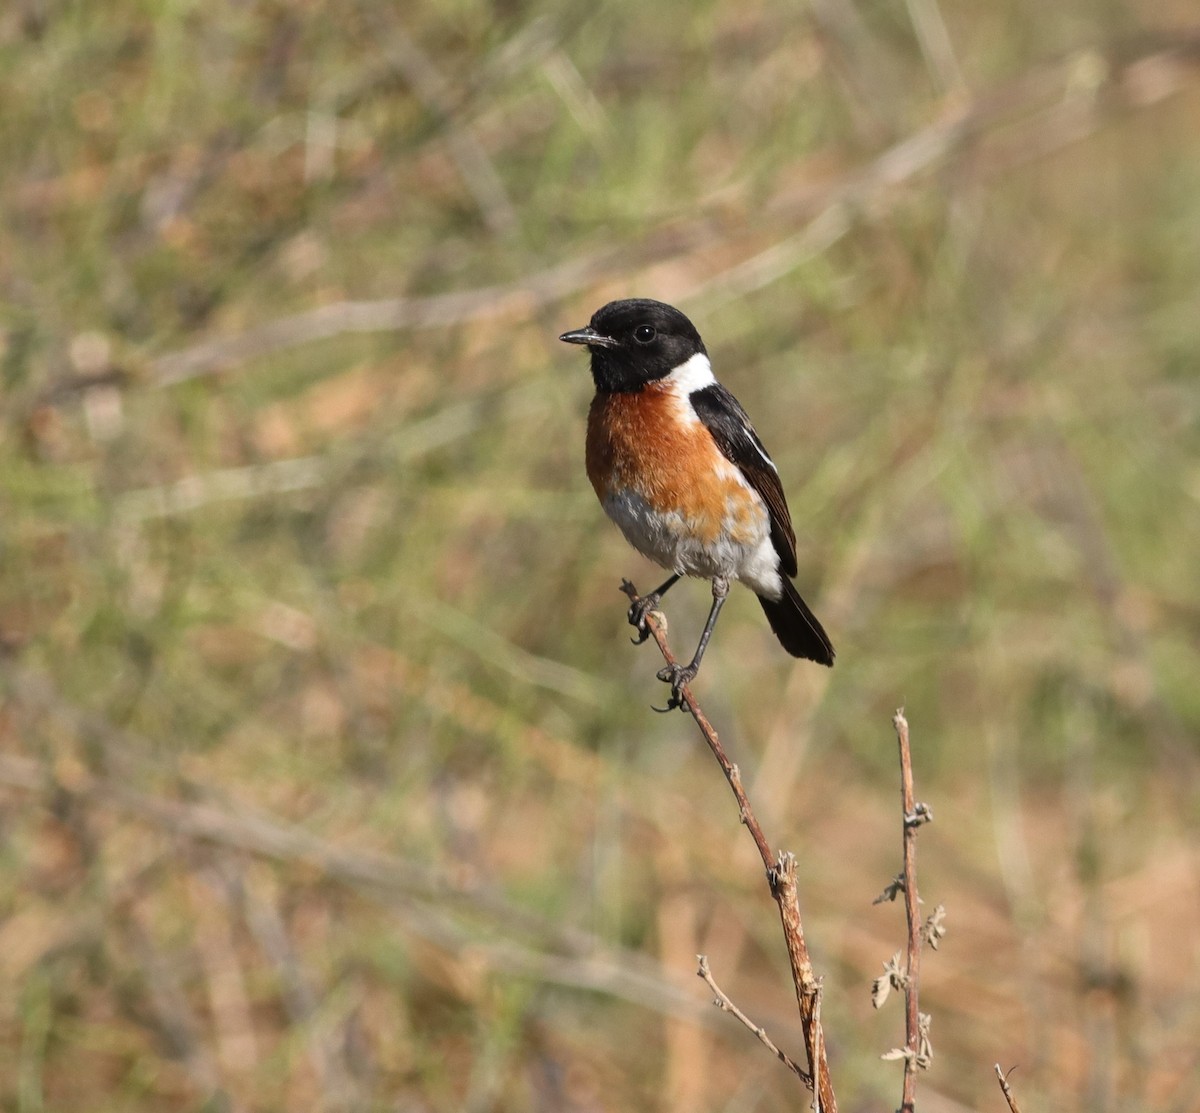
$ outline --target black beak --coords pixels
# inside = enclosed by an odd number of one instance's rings
[[[580,329],[567,332],[558,337],[562,342],[593,347],[617,347],[619,342],[610,337],[600,334],[590,326]]]

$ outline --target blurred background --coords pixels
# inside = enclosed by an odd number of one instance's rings
[[[587,358],[555,340],[611,297],[653,296],[685,308],[778,462],[798,526],[801,586],[839,649],[832,672],[784,656],[747,591],[731,598],[697,686],[776,845],[795,851],[837,1091],[848,1111],[898,1105],[902,1007],[870,1008],[870,983],[903,940],[902,908],[870,903],[899,869],[900,820],[893,710],[907,707],[919,794],[937,818],[919,839],[925,909],[945,904],[948,936],[925,962],[922,1000],[936,1053],[918,1100],[930,1112],[1004,1108],[991,1066],[1020,1064],[1012,1084],[1025,1109],[1195,1110],[1200,1089],[1200,858],[1197,823],[1200,704],[1200,26],[1193,0],[874,0],[498,3],[465,0],[249,2],[9,0],[0,16],[0,988],[0,1101],[9,1110],[736,1110],[808,1108],[808,1097],[693,976],[700,951],[725,990],[793,1056],[802,1048],[776,913],[720,772],[684,715],[657,716],[656,649],[629,645],[621,576],[648,590],[662,578],[606,522],[582,473]],[[668,597],[673,642],[690,653],[710,600],[694,582]]]

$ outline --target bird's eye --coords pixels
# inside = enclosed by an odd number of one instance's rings
[[[637,342],[641,344],[649,344],[655,339],[657,334],[655,328],[647,324],[644,324],[637,327],[634,331],[634,337]]]

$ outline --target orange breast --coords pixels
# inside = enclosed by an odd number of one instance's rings
[[[703,542],[714,542],[720,535],[754,528],[764,513],[759,500],[741,479],[735,467],[723,456],[703,424],[693,414],[686,399],[676,396],[669,386],[653,384],[637,394],[597,394],[589,412],[586,452],[587,474],[602,504],[622,491],[638,494],[650,507],[665,514],[677,511],[688,534]]]

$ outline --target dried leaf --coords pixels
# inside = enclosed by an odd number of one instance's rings
[[[885,1002],[891,990],[903,991],[907,983],[907,976],[900,966],[901,952],[897,951],[884,965],[884,973],[873,982],[872,993],[872,1004],[877,1010]]]
[[[932,1015],[924,1013],[918,1013],[918,1026],[919,1046],[916,1060],[921,1069],[928,1069],[932,1061],[933,1051],[930,1034]]]
[[[884,890],[872,901],[873,905],[877,905],[886,901],[894,901],[905,889],[903,875],[898,873]]]
[[[927,919],[922,929],[922,936],[932,949],[936,951],[940,941],[945,935],[947,930],[944,923],[946,912],[944,905],[938,904],[931,915]]]

